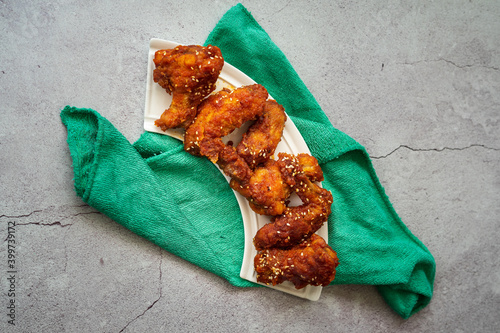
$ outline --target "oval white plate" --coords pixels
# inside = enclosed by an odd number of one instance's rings
[[[153,60],[155,51],[162,49],[171,49],[181,44],[154,38],[150,42],[148,58],[146,97],[144,120],[144,130],[167,135],[183,141],[183,130],[179,129],[168,130],[164,132],[153,124],[159,118],[165,109],[170,105],[172,98],[165,90],[153,81],[153,71],[155,67]],[[259,229],[270,221],[270,217],[257,214],[251,210],[246,199],[238,193],[234,192],[241,210],[244,225],[245,239],[245,250],[240,274],[242,278],[258,284],[253,264],[253,260],[257,252],[253,244],[253,238]],[[276,152],[287,152],[295,155],[301,153],[310,153],[307,145],[292,121],[288,116],[285,126],[282,139],[277,147]],[[255,84],[254,80],[226,62],[217,82],[217,91],[225,87],[233,89],[241,86]],[[280,285],[268,287],[300,297],[312,300],[318,300],[320,296],[322,287],[310,286],[297,290],[292,283],[286,282]],[[236,143],[241,139],[241,135],[247,130],[244,126],[225,137],[226,141],[230,140]],[[317,233],[328,241],[328,232],[326,223]],[[300,199],[296,202],[291,204],[300,204]]]

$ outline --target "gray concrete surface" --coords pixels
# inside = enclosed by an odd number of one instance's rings
[[[0,2],[0,239],[0,332],[274,332],[497,332],[500,326],[500,224],[500,3],[496,1],[369,1],[242,1],[286,55],[334,124],[366,146],[390,199],[409,229],[427,245],[438,263],[434,298],[429,306],[405,322],[390,310],[372,286],[327,286],[318,302],[309,302],[265,288],[237,289],[224,280],[174,256],[143,240],[83,203],[74,193],[70,157],[58,111],[67,104],[99,110],[133,143],[142,133],[148,39],[156,37],[187,43],[203,43],[213,27],[235,1],[39,1],[9,0]],[[17,280],[15,286],[16,326],[8,325],[8,223],[15,222]]]

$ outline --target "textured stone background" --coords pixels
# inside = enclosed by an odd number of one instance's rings
[[[203,43],[213,27],[235,1],[43,1],[9,0],[0,2],[0,258],[0,332],[184,332],[207,331],[232,332],[330,331],[345,332],[495,332],[500,326],[500,222],[500,1],[377,1],[357,3],[353,1],[241,1],[285,53],[334,125],[367,147],[381,181],[401,218],[432,252],[438,264],[434,298],[428,307],[405,322],[391,311],[372,286],[331,286],[324,289],[319,302],[309,302],[265,288],[237,289],[224,280],[174,256],[143,240],[83,203],[73,192],[71,161],[59,112],[67,104],[95,109],[105,116],[133,143],[142,133],[148,40],[155,37],[186,43]],[[7,222],[16,222],[17,257],[16,328],[7,324]]]

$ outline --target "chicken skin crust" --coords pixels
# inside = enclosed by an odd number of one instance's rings
[[[222,140],[223,137],[229,134],[246,122],[254,119],[262,113],[266,101],[268,97],[268,91],[261,85],[255,84],[253,85],[245,86],[232,90],[225,89],[209,96],[199,105],[197,117],[187,129],[185,134],[184,143],[184,149],[193,155],[204,156],[208,158],[214,163],[218,162],[220,153],[224,151],[225,145]]]
[[[169,108],[165,110],[159,119],[155,121],[155,125],[159,127],[164,131],[170,128],[187,127],[196,116],[197,108],[201,101],[212,92],[216,89],[216,82],[222,69],[224,62],[220,49],[215,46],[209,45],[205,47],[197,45],[189,45],[187,46],[178,46],[173,49],[157,50],[153,60],[156,67],[153,72],[153,80],[166,90],[172,97],[172,102]]]
[[[254,259],[254,265],[257,275],[257,281],[266,284],[276,285],[288,281],[292,282],[296,289],[301,289],[308,285],[319,286],[326,286],[334,280],[337,266],[339,264],[336,252],[327,245],[324,239],[316,234],[312,234],[310,238],[288,249],[273,248],[264,250],[258,253]]]

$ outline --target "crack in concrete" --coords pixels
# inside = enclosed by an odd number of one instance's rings
[[[279,13],[283,10],[290,5],[291,0],[289,1],[283,6],[273,14],[273,16]]]
[[[102,214],[98,211],[92,211],[90,212],[81,212],[64,216],[57,221],[49,222],[45,223],[40,221],[28,222],[16,222],[16,225],[28,225],[49,226],[57,226],[64,227],[71,226],[73,223],[63,223],[64,220],[74,217],[82,215],[95,214]],[[12,215],[5,215],[7,214],[0,215],[0,219],[26,219],[31,216],[37,213],[49,212],[50,208],[40,210],[35,210],[31,212],[26,214]],[[75,206],[78,207],[91,207],[86,205],[84,206]]]
[[[67,232],[65,236],[64,234],[63,244],[64,250],[64,263],[63,272],[67,273],[68,261],[69,263],[68,254],[68,249],[67,240],[68,234]],[[68,231],[69,233],[69,230]]]
[[[441,152],[447,150],[456,151],[460,151],[469,149],[474,147],[478,147],[490,150],[500,151],[500,148],[489,147],[485,145],[481,144],[471,144],[471,145],[464,147],[454,147],[432,148],[414,148],[407,145],[401,145],[396,148],[387,154],[379,156],[370,156],[371,159],[383,159],[388,157],[400,149],[403,148],[416,152]]]
[[[126,324],[119,332],[120,333],[127,329],[128,326],[138,319],[146,314],[162,297],[162,270],[163,256],[160,248],[160,254],[159,275],[159,294],[158,298],[151,303],[142,313],[138,315]]]
[[[53,226],[57,225],[64,228],[65,227],[74,225],[71,223],[64,224],[60,221],[56,221],[54,222],[48,223],[36,222],[20,223],[16,223],[16,225],[29,225],[48,226]]]
[[[97,214],[101,214],[101,213],[97,211],[95,212],[84,212],[78,213],[63,217],[60,221],[56,221],[48,223],[38,222],[16,223],[18,224],[16,225],[32,225],[47,226],[51,226],[58,225],[61,227],[65,227],[73,225],[72,223],[67,223],[63,224],[61,221],[65,220],[69,218],[78,216],[82,215]]]
[[[36,213],[41,212],[44,210],[35,210],[27,214],[17,215],[0,215],[0,218],[23,218],[28,217]]]
[[[461,69],[478,67],[479,68],[483,68],[497,71],[500,70],[500,68],[499,67],[491,66],[487,66],[475,64],[461,65],[458,64],[453,61],[447,59],[441,58],[434,60],[422,60],[411,62],[396,63],[396,64],[403,65],[414,65],[423,63],[438,62],[445,62],[453,66]]]

